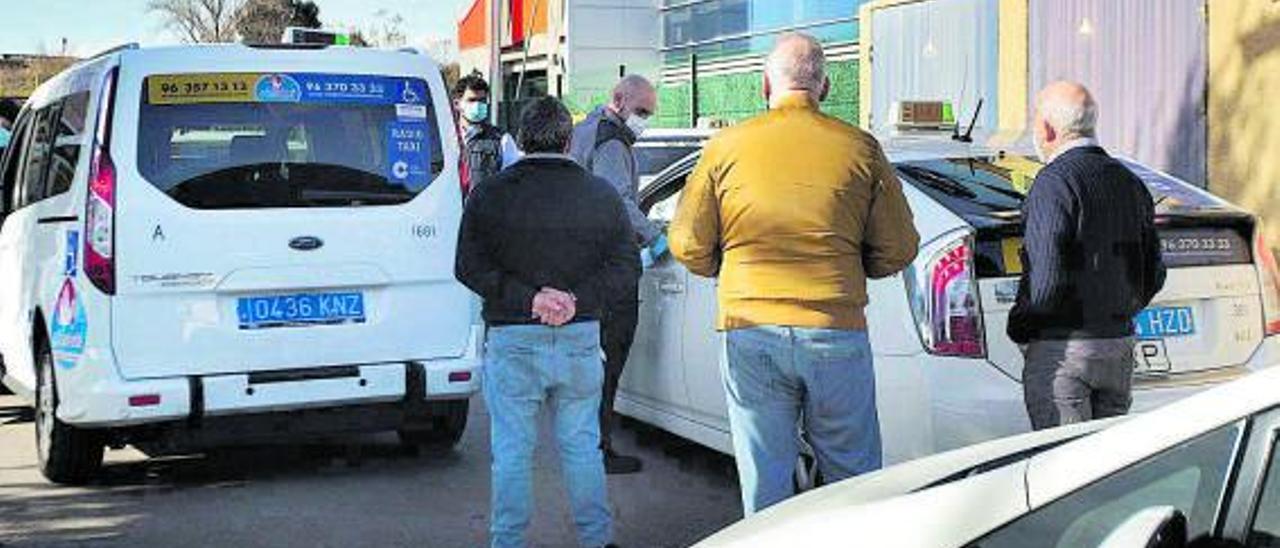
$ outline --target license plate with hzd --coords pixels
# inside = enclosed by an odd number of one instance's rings
[[[1196,330],[1194,314],[1191,307],[1181,306],[1183,307],[1155,307],[1144,310],[1137,315],[1134,320],[1136,339],[1146,340],[1188,336],[1194,335]]]
[[[293,327],[348,323],[362,323],[366,321],[366,313],[362,292],[326,292],[322,293],[304,293],[281,295],[271,295],[239,298],[237,302],[237,313],[240,329],[256,329],[278,327]]]

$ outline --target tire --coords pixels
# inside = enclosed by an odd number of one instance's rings
[[[428,446],[436,448],[449,448],[455,446],[460,440],[465,430],[469,411],[469,400],[455,400],[433,403],[428,409],[425,420],[413,421],[415,425],[403,427],[397,431],[402,444],[412,446]],[[418,425],[426,422],[425,426]]]
[[[75,427],[62,422],[56,416],[56,410],[59,403],[57,393],[53,359],[47,344],[37,349],[37,381],[35,419],[36,442],[40,472],[51,482],[70,485],[83,485],[95,477],[101,467],[104,454],[103,436],[97,431]]]

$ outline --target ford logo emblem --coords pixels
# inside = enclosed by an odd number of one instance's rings
[[[301,251],[308,251],[317,249],[323,246],[323,242],[320,238],[312,236],[300,236],[290,240],[288,244],[290,248]]]

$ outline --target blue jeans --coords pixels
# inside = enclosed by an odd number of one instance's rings
[[[531,518],[533,499],[533,457],[538,435],[538,416],[544,405],[551,409],[572,513],[582,546],[603,546],[611,542],[612,515],[608,504],[599,433],[598,413],[603,382],[603,370],[601,366],[599,323],[576,323],[559,328],[535,325],[494,327],[488,331],[483,390],[491,421],[492,481],[491,545],[498,548],[527,546],[526,532]]]
[[[798,426],[802,425],[806,439],[815,452],[818,468],[825,481],[834,482],[881,468],[882,458],[871,349],[866,331],[796,328],[767,326],[733,330],[727,333],[727,359],[723,365],[732,438],[741,484],[744,513],[750,515],[794,495],[794,476],[800,449]]]

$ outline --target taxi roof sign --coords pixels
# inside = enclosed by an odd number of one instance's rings
[[[896,101],[891,104],[889,118],[894,128],[900,130],[932,131],[953,130],[957,128],[956,119],[953,106],[950,102],[938,101]]]
[[[311,44],[334,45],[351,45],[351,37],[349,33],[301,27],[287,27],[284,32],[282,42],[286,44]]]

